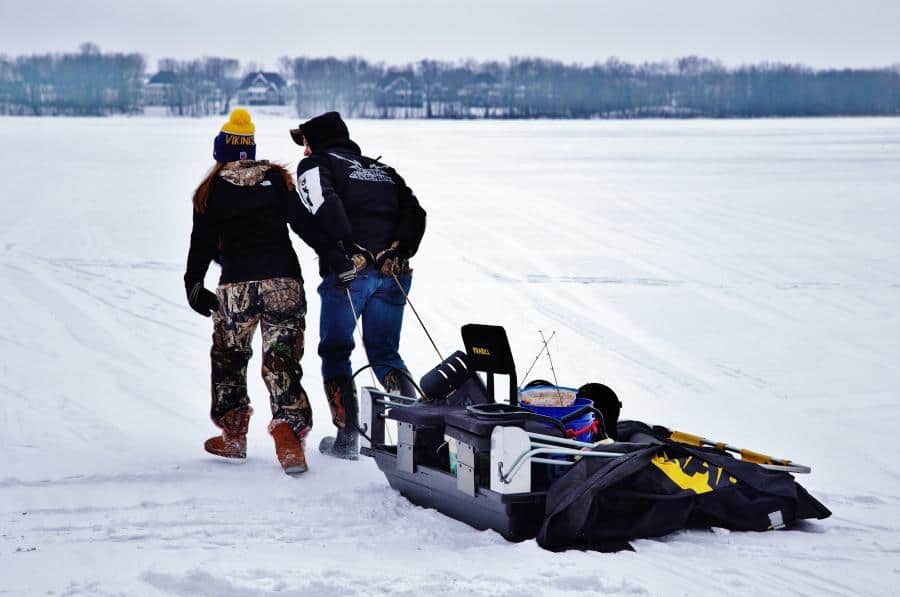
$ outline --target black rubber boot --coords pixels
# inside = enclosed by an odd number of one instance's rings
[[[333,421],[338,427],[336,437],[324,437],[319,444],[319,450],[323,454],[347,460],[357,460],[359,451],[359,433],[357,428],[358,418],[358,400],[356,394],[355,385],[351,379],[339,379],[326,382],[325,388],[329,403],[332,407]]]
[[[410,378],[409,372],[404,370],[392,369],[385,375],[384,384],[385,389],[388,393],[397,394],[411,398],[416,398],[416,392],[415,387]]]

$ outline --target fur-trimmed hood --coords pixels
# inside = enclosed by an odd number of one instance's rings
[[[219,176],[224,180],[234,185],[243,187],[254,186],[260,183],[269,171],[280,173],[283,177],[288,188],[293,189],[294,187],[291,175],[283,166],[269,162],[268,160],[243,160],[226,163],[219,172]]]

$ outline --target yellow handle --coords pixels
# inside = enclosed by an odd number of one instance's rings
[[[777,459],[770,456],[745,449],[741,449],[740,453],[742,460],[758,464],[775,464],[787,466],[791,464],[791,460],[781,459]]]
[[[742,461],[762,465],[770,465],[793,466],[792,460],[775,458],[765,454],[746,449],[737,449],[729,447],[723,442],[712,442],[700,436],[678,431],[671,431],[669,438],[671,441],[697,447],[702,447],[705,445],[709,445],[722,452],[731,451],[739,452]]]
[[[672,431],[669,439],[676,442],[694,446],[701,447],[705,441],[702,437],[678,431]]]

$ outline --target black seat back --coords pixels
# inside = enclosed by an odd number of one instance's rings
[[[467,324],[462,327],[461,331],[469,365],[472,370],[487,373],[487,389],[489,397],[494,401],[494,374],[509,375],[509,404],[518,405],[518,386],[514,360],[505,330],[502,326],[479,324]]]

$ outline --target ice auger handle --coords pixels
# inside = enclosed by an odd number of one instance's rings
[[[698,447],[702,447],[705,441],[702,437],[679,431],[672,431],[669,437],[670,440],[675,442]]]
[[[746,449],[741,449],[739,453],[743,461],[759,464],[771,464],[790,465],[792,461],[784,459],[777,459],[765,454]]]
[[[668,434],[668,439],[674,442],[697,447],[708,447],[724,453],[732,453],[740,455],[742,461],[759,465],[770,470],[778,470],[796,473],[811,473],[810,467],[795,463],[790,460],[777,458],[750,450],[736,447],[723,442],[716,442],[703,437],[683,432],[658,427],[654,429]]]

